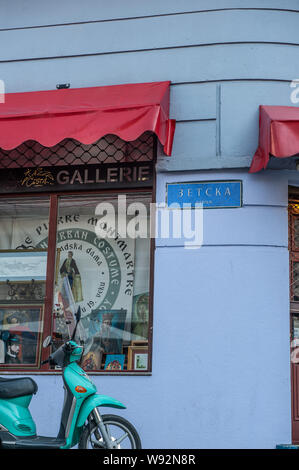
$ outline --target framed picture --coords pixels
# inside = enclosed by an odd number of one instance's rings
[[[131,342],[131,346],[148,346],[148,342],[146,339],[145,341],[139,340],[134,340]]]
[[[103,354],[101,350],[99,349],[97,350],[90,350],[83,358],[81,365],[82,368],[87,371],[96,370],[100,370],[102,367],[102,358]]]
[[[104,369],[106,370],[113,371],[119,371],[124,369],[124,367],[125,355],[123,354],[114,355],[108,354],[106,357],[105,365]]]
[[[0,302],[5,303],[23,304],[25,303],[29,304],[34,303],[41,303],[45,296],[45,281],[41,281],[33,279],[29,281],[13,281],[7,280],[4,282],[0,281]]]
[[[6,305],[0,307],[0,367],[11,368],[39,368],[40,364],[41,346],[41,338],[43,319],[43,305]]]
[[[128,349],[128,370],[145,371],[148,369],[148,347],[146,346],[129,346]]]
[[[46,281],[47,255],[47,250],[9,250],[0,252],[0,281],[30,281],[33,279],[37,281]]]
[[[89,341],[92,341],[91,349],[96,348],[101,348],[102,352],[106,354],[122,354],[123,337],[127,311],[123,309],[119,310],[98,310],[91,313],[88,320],[88,331]]]
[[[133,301],[132,326],[132,334],[135,340],[148,340],[148,332],[149,310],[149,293],[145,291],[145,293],[134,296]]]

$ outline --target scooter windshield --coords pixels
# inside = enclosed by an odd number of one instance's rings
[[[56,365],[62,368],[64,367],[65,363],[65,352],[64,345],[60,346],[55,352],[50,355],[49,360],[50,364],[52,365]]]

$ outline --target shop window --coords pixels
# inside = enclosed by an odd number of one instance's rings
[[[129,236],[120,234],[117,229],[120,219],[119,208],[125,202],[126,209],[141,204],[148,215],[147,219],[143,221],[146,235],[149,225],[150,194],[122,194],[121,199],[116,195],[106,196],[72,196],[59,198],[58,209],[56,274],[54,299],[55,313],[54,330],[56,347],[67,338],[72,327],[72,313],[80,306],[82,318],[78,336],[84,339],[85,349],[82,364],[84,369],[95,371],[111,371],[125,370],[148,371],[149,307],[150,266],[150,238],[146,236],[141,238],[130,232]],[[125,232],[128,224],[137,222],[135,214],[129,216],[123,212],[122,216]],[[109,216],[98,217],[96,212],[101,211],[101,204],[105,210],[111,208]],[[64,319],[68,317],[70,323],[66,324]],[[100,236],[96,233],[101,230]]]
[[[82,365],[86,370],[98,372],[113,371],[143,372],[149,370],[150,290],[150,213],[151,193],[135,192],[126,194],[59,196],[0,199],[0,227],[1,231],[0,250],[0,366],[2,370],[40,368],[42,337],[50,332],[54,338],[53,348],[57,348],[70,337],[74,323],[74,315],[80,306],[82,318],[78,338],[84,342],[84,354]],[[57,255],[52,259],[48,259],[49,243],[49,231],[57,230],[50,250]],[[49,214],[50,199],[54,199],[57,205],[54,217]],[[52,288],[53,300],[45,310],[45,298]],[[124,233],[118,232],[120,218]],[[141,208],[142,215],[136,208]],[[108,216],[107,208],[111,209]]]
[[[49,197],[30,199],[0,199],[0,229],[1,233],[0,242],[0,369],[25,368],[38,368],[40,362],[42,331],[43,331],[44,305],[46,286],[47,246],[42,244],[37,244],[34,239],[35,234],[42,233],[47,240],[48,232],[49,206]],[[44,226],[40,226],[43,220]]]

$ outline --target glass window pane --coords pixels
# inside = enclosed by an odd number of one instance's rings
[[[293,340],[297,339],[298,341],[299,337],[299,319],[298,314],[293,314],[292,317],[292,338]]]
[[[299,248],[299,218],[297,217],[295,218],[294,219],[294,233],[293,237],[294,243],[294,247],[295,249]]]
[[[138,194],[131,195],[99,196],[63,197],[59,198],[59,209],[57,239],[58,266],[56,278],[55,307],[55,319],[54,326],[56,341],[56,347],[72,333],[74,321],[73,314],[80,305],[82,317],[80,331],[85,343],[85,351],[82,365],[87,370],[138,370],[143,371],[148,369],[149,296],[150,270],[150,248],[149,225],[151,194]]]
[[[43,321],[47,260],[47,246],[49,211],[49,197],[29,199],[23,198],[0,199],[0,229],[1,233],[0,242],[0,367],[5,370],[11,368],[38,368],[40,364],[40,350]]]
[[[297,301],[299,301],[299,262],[293,262],[292,284],[292,300]]]

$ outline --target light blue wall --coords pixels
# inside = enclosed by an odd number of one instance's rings
[[[184,239],[167,241],[157,240],[155,291],[155,330],[154,366],[160,368],[160,380],[166,392],[165,403],[167,410],[163,414],[169,435],[176,419],[185,420],[190,442],[199,447],[215,448],[272,448],[279,442],[291,442],[290,427],[289,324],[288,274],[289,266],[287,243],[287,180],[284,176],[268,173],[256,177],[244,172],[231,170],[226,172],[164,173],[160,175],[157,190],[157,198],[159,202],[165,201],[165,187],[168,182],[228,179],[242,179],[244,192],[242,209],[205,210],[203,220],[203,246],[197,250],[184,249]],[[176,412],[178,397],[182,399],[182,404]],[[175,396],[168,393],[169,389],[176,391]],[[168,373],[170,360],[172,372]],[[178,374],[173,373],[177,368]]]
[[[122,413],[136,423],[146,448],[194,448],[273,447],[278,443],[291,441],[291,425],[289,359],[289,301],[287,233],[287,196],[288,178],[282,173],[269,172],[259,175],[248,175],[248,169],[258,141],[258,108],[259,104],[290,105],[290,82],[298,76],[299,49],[298,34],[299,9],[298,0],[153,0],[107,1],[98,0],[51,2],[2,0],[0,7],[0,79],[5,80],[6,92],[16,92],[55,89],[57,83],[70,82],[72,87],[82,87],[166,80],[171,80],[171,116],[177,123],[172,157],[158,156],[157,201],[165,201],[166,182],[212,179],[243,179],[244,207],[240,209],[208,210],[204,211],[204,245],[198,250],[184,250],[184,240],[157,240],[155,259],[153,372],[152,377],[124,377],[100,376],[95,378],[99,390],[127,403],[129,409]],[[41,395],[31,402],[39,433],[55,435],[59,426],[59,418],[53,411],[63,400],[59,376],[36,376]]]
[[[122,413],[137,425],[146,448],[274,448],[277,443],[291,442],[289,326],[287,223],[287,178],[269,172],[256,178],[243,171],[231,170],[226,172],[162,173],[158,179],[157,202],[164,202],[166,182],[226,179],[242,179],[244,187],[244,207],[239,209],[205,210],[203,220],[203,247],[190,250],[184,248],[184,239],[172,240],[157,240],[155,263],[153,373],[151,377],[94,377],[95,381],[101,393],[109,394],[127,403],[128,409]],[[42,408],[36,397],[32,405],[32,414],[37,420],[40,433],[57,433],[59,418],[52,413],[58,404],[62,406],[61,383],[58,377],[37,377],[41,392]],[[54,391],[57,387],[60,392],[58,401]]]
[[[72,87],[81,87],[112,84],[171,80],[171,115],[178,121],[172,157],[163,159],[159,164],[162,169],[173,170],[248,167],[257,144],[258,132],[258,104],[290,104],[290,82],[297,77],[299,56],[298,27],[299,9],[297,0],[281,1],[218,0],[208,1],[146,1],[132,0],[128,2],[117,0],[109,2],[90,0],[85,2],[52,0],[51,6],[35,0],[27,2],[3,0],[0,6],[0,76],[5,82],[7,92],[55,89],[57,83],[70,82]]]

